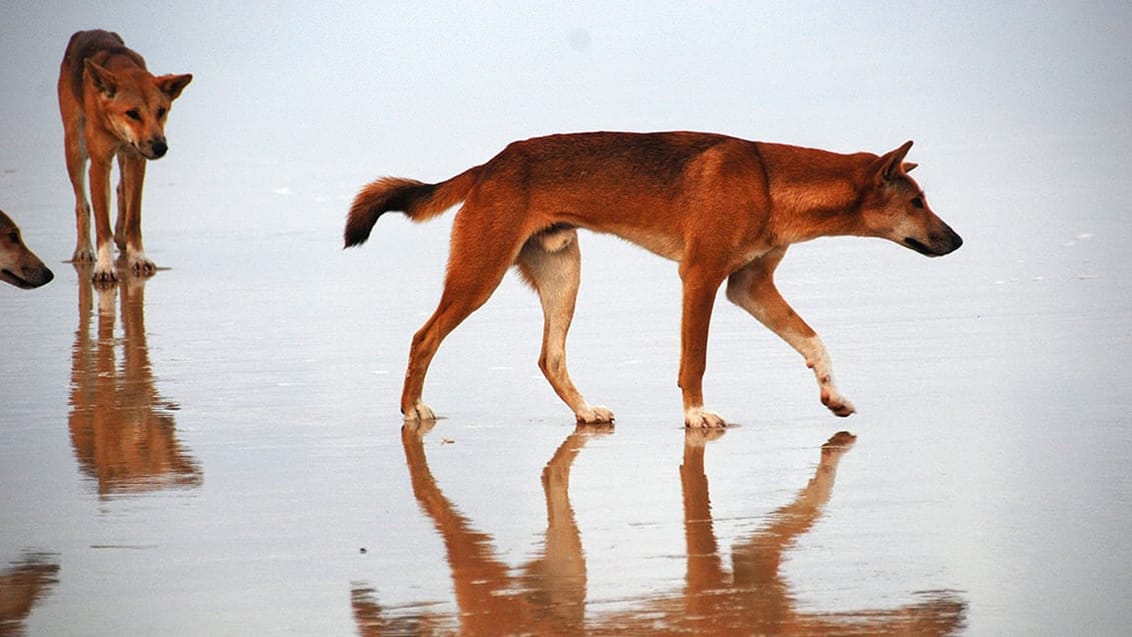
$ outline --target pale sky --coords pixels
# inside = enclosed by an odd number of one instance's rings
[[[489,157],[510,140],[553,132],[596,129],[694,129],[843,150],[883,151],[913,137],[922,148],[988,146],[997,150],[1086,138],[1129,150],[1132,131],[1132,5],[1122,2],[996,3],[769,3],[603,2],[580,3],[442,2],[333,3],[127,2],[85,3],[36,1],[0,4],[0,76],[3,80],[0,164],[12,163],[12,154],[60,143],[54,81],[66,41],[74,30],[97,27],[115,30],[147,58],[152,71],[195,73],[171,126],[173,140],[221,146],[235,155],[361,160],[397,149],[401,156],[389,168],[435,166],[438,152],[455,156],[436,173]]]

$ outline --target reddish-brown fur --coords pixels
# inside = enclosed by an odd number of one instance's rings
[[[141,198],[147,160],[161,158],[167,151],[164,127],[171,104],[193,78],[190,74],[154,76],[148,72],[143,57],[126,46],[118,34],[100,30],[76,32],[70,40],[61,64],[58,85],[58,97],[64,129],[67,167],[76,201],[77,242],[73,258],[75,262],[96,262],[93,274],[94,280],[110,282],[118,278],[111,257],[111,238],[116,243],[133,271],[150,274],[156,268],[144,253],[141,230]],[[110,224],[110,164],[116,157],[121,175],[117,190],[118,213],[113,235]],[[87,204],[85,164],[90,158],[89,178],[95,225],[96,242],[93,250],[90,241],[90,223],[91,205]]]
[[[26,245],[23,241],[20,230],[12,219],[0,210],[0,280],[23,289],[37,288],[53,280],[54,274]]]
[[[345,230],[346,247],[363,243],[381,214],[398,209],[414,220],[425,220],[464,200],[453,227],[445,288],[437,310],[414,337],[401,405],[407,420],[434,417],[420,399],[428,364],[443,338],[491,295],[510,265],[516,265],[542,298],[546,321],[540,368],[581,422],[612,419],[607,409],[591,407],[575,389],[566,372],[564,344],[577,289],[577,246],[574,228],[614,234],[678,262],[684,290],[679,384],[683,393],[686,423],[690,426],[723,426],[723,419],[703,409],[702,387],[709,319],[717,290],[728,279],[728,298],[744,308],[802,353],[818,378],[823,403],[838,415],[849,415],[854,409],[834,388],[827,355],[817,336],[777,293],[772,274],[790,244],[830,235],[876,236],[889,239],[933,257],[958,249],[962,239],[928,209],[922,190],[907,173],[914,165],[902,162],[912,142],[882,156],[865,153],[847,155],[786,145],[748,141],[716,134],[673,131],[669,133],[591,133],[548,136],[513,143],[489,161],[438,185],[385,177],[364,188],[354,201]]]

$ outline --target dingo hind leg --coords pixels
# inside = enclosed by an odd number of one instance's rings
[[[779,248],[759,257],[731,275],[727,287],[727,296],[730,301],[743,308],[802,355],[808,367],[812,369],[819,385],[821,402],[837,416],[845,417],[854,413],[855,409],[851,402],[840,394],[833,382],[831,362],[826,348],[818,335],[789,305],[778,292],[773,279],[774,272],[786,252],[786,248]]]
[[[401,410],[406,422],[434,419],[436,413],[421,400],[425,378],[431,361],[444,338],[471,314],[489,299],[518,255],[528,233],[513,223],[514,217],[506,217],[487,207],[474,207],[466,203],[457,216],[452,229],[449,261],[443,291],[436,310],[413,337],[401,400]],[[487,222],[474,220],[477,215],[487,215]]]
[[[525,243],[518,257],[517,264],[523,277],[534,289],[539,296],[544,314],[543,340],[539,360],[539,368],[557,394],[573,411],[578,422],[588,424],[614,422],[614,413],[603,407],[590,405],[574,385],[568,373],[565,346],[566,337],[572,321],[580,278],[580,250],[575,229],[550,229],[534,236]]]
[[[86,194],[86,170],[87,158],[83,136],[81,120],[64,121],[65,135],[65,152],[66,166],[75,201],[76,237],[76,245],[71,260],[76,263],[94,263],[95,255],[91,241],[91,207]]]

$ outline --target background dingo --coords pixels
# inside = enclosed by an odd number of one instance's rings
[[[24,243],[19,229],[11,218],[0,210],[0,280],[23,289],[32,289],[46,284],[54,278],[54,274]]]
[[[77,239],[73,260],[77,262],[95,262],[93,277],[94,281],[111,282],[118,279],[112,256],[111,237],[125,257],[127,265],[137,274],[151,274],[157,267],[144,253],[141,228],[141,198],[147,160],[162,158],[168,150],[164,129],[171,104],[193,78],[190,74],[153,76],[148,70],[141,55],[126,47],[118,34],[102,30],[79,31],[71,37],[61,64],[58,86],[59,105],[64,127],[67,169],[75,196]],[[111,235],[109,211],[111,161],[117,157],[121,177],[117,189],[118,212],[114,231]],[[90,247],[90,206],[87,201],[84,170],[88,158],[97,252]]]

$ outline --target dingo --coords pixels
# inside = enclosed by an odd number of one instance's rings
[[[95,261],[93,276],[94,281],[111,282],[118,278],[113,262],[111,242],[112,237],[132,271],[141,274],[153,273],[156,265],[144,255],[141,228],[141,198],[147,160],[158,159],[168,151],[163,128],[172,103],[192,79],[190,74],[154,76],[148,72],[143,57],[126,46],[118,34],[100,30],[80,31],[71,37],[61,64],[58,86],[59,103],[64,127],[67,168],[76,201],[77,241],[73,259],[77,263]],[[121,176],[117,188],[118,213],[114,231],[111,235],[109,210],[111,161],[116,156]],[[90,248],[90,207],[86,200],[84,171],[87,158],[91,160],[89,172],[95,228],[97,254]]]
[[[23,289],[37,288],[50,282],[54,277],[52,271],[23,243],[20,230],[7,214],[0,210],[0,280]]]
[[[590,405],[576,389],[566,370],[565,340],[575,307],[581,261],[575,228],[613,234],[679,263],[683,294],[679,382],[687,427],[723,427],[723,418],[704,409],[702,389],[710,317],[718,288],[727,279],[727,296],[796,349],[816,375],[822,403],[838,416],[849,416],[855,408],[834,386],[829,356],[820,338],[790,307],[776,289],[772,275],[791,244],[833,234],[883,237],[928,256],[941,256],[959,248],[963,240],[930,210],[920,186],[906,173],[916,165],[903,163],[912,141],[880,157],[867,153],[844,155],[821,150],[744,140],[715,134],[681,132],[641,134],[604,132],[548,136],[512,143],[490,161],[437,184],[387,177],[369,184],[355,197],[344,231],[346,248],[366,242],[378,218],[387,211],[403,211],[412,221],[424,221],[463,201],[453,225],[445,286],[437,309],[413,338],[400,406],[406,420],[434,419],[435,415],[420,399],[428,366],[444,337],[488,299],[512,263],[539,295],[546,319],[539,366],[555,391],[583,423],[612,421],[610,410]]]

